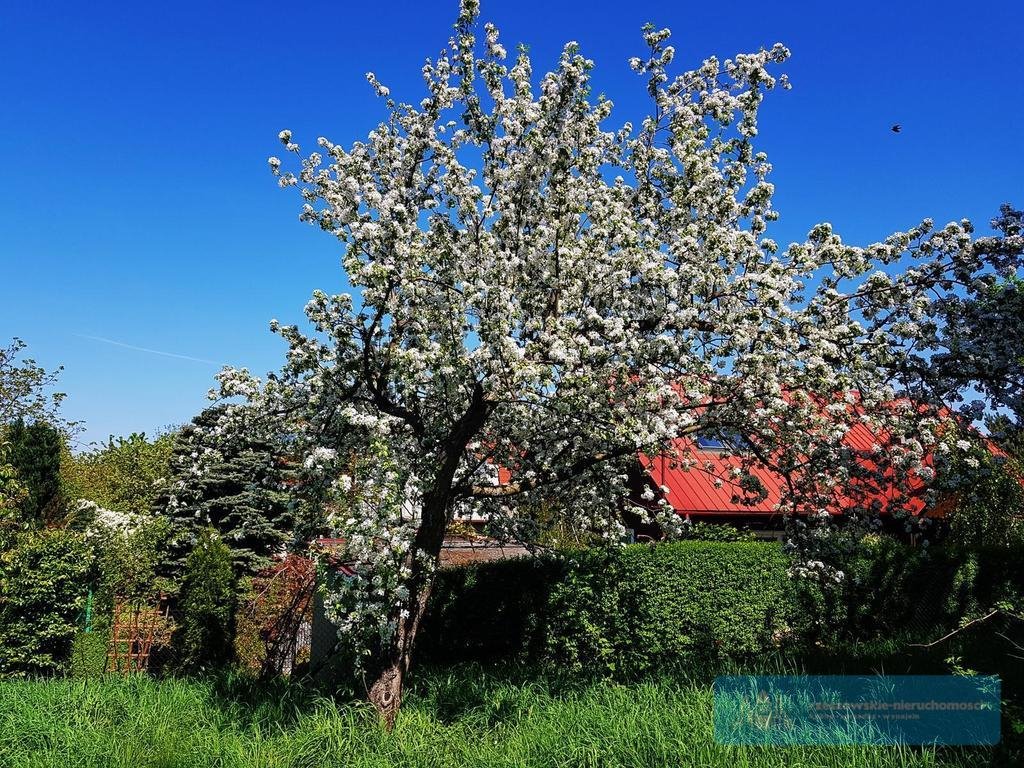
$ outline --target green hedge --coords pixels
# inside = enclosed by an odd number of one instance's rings
[[[559,557],[505,561],[442,571],[419,640],[419,658],[434,662],[501,657],[553,662],[562,667],[629,674],[668,664],[750,657],[782,641],[788,634],[794,600],[793,586],[786,573],[788,561],[775,543],[689,541],[576,552]]]
[[[801,633],[812,641],[827,645],[847,641],[868,640],[897,634],[920,639],[933,639],[943,634],[938,630],[955,628],[964,617],[975,616],[1002,602],[1024,609],[1024,551],[1003,548],[982,548],[969,550],[957,547],[912,548],[888,537],[870,537],[853,548],[840,564],[846,574],[841,587],[823,590],[816,584],[796,583],[799,601],[797,615]]]
[[[789,560],[777,543],[688,541],[575,552],[559,556],[487,563],[441,571],[418,639],[417,658],[430,664],[465,660],[514,659],[552,663],[562,668],[628,675],[670,665],[712,665],[755,658],[781,646],[789,657],[809,647],[830,648],[853,642],[901,637],[914,642],[934,639],[1000,602],[1024,608],[1024,553],[1014,551],[911,548],[890,538],[872,537],[851,548],[840,564],[846,575],[841,585],[824,588],[814,582],[789,579]]]
[[[80,678],[94,678],[101,677],[106,670],[108,647],[108,637],[106,632],[90,631],[78,632],[74,637],[72,645],[69,672],[71,677]]]

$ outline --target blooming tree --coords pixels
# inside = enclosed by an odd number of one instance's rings
[[[941,376],[922,375],[922,380],[946,388],[938,394],[946,398],[960,400],[964,389],[969,387],[981,395],[975,408],[995,406],[1002,409],[1003,430],[1012,427],[1019,431],[1024,425],[1024,281],[1007,270],[1008,278],[995,283],[985,280],[966,294],[948,296],[941,309],[942,330],[936,352],[927,359],[919,357],[916,363],[923,368],[937,369]],[[1008,264],[1020,259],[1024,249],[1024,212],[1005,204],[992,224],[998,235],[979,239],[975,244],[975,249],[984,249]]]
[[[782,44],[673,75],[669,30],[643,29],[648,54],[629,63],[645,84],[651,108],[638,122],[610,125],[613,103],[591,91],[592,62],[569,42],[552,72],[536,77],[525,48],[510,61],[493,24],[477,40],[478,1],[463,0],[450,46],[422,68],[426,94],[418,103],[398,102],[372,74],[367,78],[386,106],[387,120],[348,148],[320,137],[317,150],[303,157],[289,130],[279,135],[294,164],[269,159],[281,186],[300,191],[303,219],[339,239],[351,295],[314,294],[305,311],[314,330],[272,323],[290,346],[284,369],[262,381],[243,370],[224,370],[217,395],[246,406],[228,405],[215,429],[230,430],[237,412],[250,433],[264,423],[304,458],[302,487],[324,489],[354,574],[339,581],[327,607],[347,635],[359,639],[370,699],[392,723],[446,528],[456,514],[474,509],[513,528],[526,502],[556,501],[565,517],[616,539],[629,468],[640,450],[653,455],[681,433],[744,433],[743,453],[780,469],[790,481],[783,507],[812,521],[823,516],[829,489],[859,470],[842,438],[852,425],[868,418],[893,437],[872,463],[897,484],[914,471],[940,424],[928,401],[911,405],[920,372],[915,357],[936,343],[940,303],[956,292],[976,292],[1017,266],[1007,255],[976,247],[968,221],[935,228],[929,220],[865,248],[846,245],[827,223],[814,227],[805,241],[782,249],[767,233],[775,213],[768,158],[756,149],[758,107],[767,92],[788,84],[773,70],[790,55]]]

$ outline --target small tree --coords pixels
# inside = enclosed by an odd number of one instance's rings
[[[61,370],[49,372],[37,365],[35,360],[22,356],[27,344],[20,339],[15,337],[6,347],[0,347],[0,427],[20,420],[62,423],[59,418],[59,408],[65,396],[61,393],[51,391]]]
[[[230,550],[212,529],[206,529],[201,535],[186,560],[179,605],[179,628],[176,640],[178,665],[182,671],[196,672],[217,667],[230,661],[232,656],[235,622],[236,587]]]
[[[916,355],[935,346],[942,309],[957,290],[976,295],[1019,266],[1020,248],[977,248],[966,220],[937,229],[930,220],[864,248],[846,245],[827,223],[813,227],[806,240],[782,250],[766,233],[775,218],[767,157],[755,149],[758,108],[766,92],[786,82],[772,71],[790,55],[782,44],[673,75],[669,31],[645,27],[646,55],[629,62],[645,83],[651,108],[636,121],[607,127],[613,104],[591,87],[593,64],[570,42],[553,70],[537,79],[524,48],[511,64],[492,24],[477,44],[478,1],[464,0],[448,49],[422,68],[427,94],[417,103],[398,102],[372,74],[367,79],[386,105],[386,120],[349,149],[322,138],[292,173],[275,156],[269,164],[284,188],[300,188],[303,218],[340,240],[350,296],[315,292],[305,311],[314,331],[272,323],[289,344],[287,364],[264,382],[232,369],[220,375],[222,397],[248,399],[247,405],[226,404],[211,432],[286,434],[304,472],[303,488],[319,485],[335,498],[333,522],[355,572],[326,603],[329,611],[361,651],[370,700],[392,724],[447,525],[456,513],[476,510],[515,531],[519,510],[550,500],[574,525],[620,539],[619,511],[638,452],[657,454],[679,435],[743,433],[742,461],[767,463],[788,478],[781,511],[826,521],[833,491],[863,464],[842,438],[865,418],[897,440],[866,452],[890,486],[895,508],[938,429],[936,387],[924,387]],[[281,132],[286,151],[300,155],[290,131]],[[677,462],[694,467],[698,458],[682,454]],[[763,495],[750,476],[742,485]]]
[[[29,528],[39,524],[41,516],[58,513],[59,500],[53,482],[55,467],[59,467],[59,454],[54,454],[54,444],[74,431],[77,425],[62,419],[59,412],[65,394],[52,391],[60,371],[48,372],[23,354],[27,344],[15,337],[6,347],[0,347],[0,527]]]
[[[22,527],[31,528],[41,527],[46,521],[54,521],[63,515],[60,482],[61,455],[63,436],[59,430],[44,422],[27,423],[20,419],[7,429],[6,436],[9,446],[9,461],[26,492],[20,506],[20,522]]]

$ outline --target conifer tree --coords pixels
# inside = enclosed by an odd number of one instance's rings
[[[285,548],[295,537],[293,530],[293,509],[287,484],[287,466],[270,440],[236,433],[219,435],[212,427],[220,416],[222,406],[203,411],[179,434],[171,460],[171,487],[175,496],[158,500],[157,505],[165,510],[172,521],[174,556],[179,565],[184,555],[194,547],[204,529],[212,527],[229,548],[237,574],[254,573],[266,565],[273,554]],[[200,457],[204,460],[204,472],[197,473]]]

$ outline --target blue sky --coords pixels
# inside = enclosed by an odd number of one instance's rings
[[[444,2],[344,3],[11,3],[0,22],[5,50],[0,75],[0,141],[4,147],[0,191],[0,337],[21,336],[41,365],[64,365],[65,415],[86,422],[85,441],[185,422],[201,408],[220,362],[263,371],[278,367],[284,347],[266,328],[270,318],[297,322],[311,290],[345,291],[336,242],[297,222],[298,197],[277,188],[266,167],[266,156],[280,152],[277,131],[288,127],[310,149],[320,134],[345,145],[365,136],[383,114],[363,75],[373,69],[396,97],[418,101],[422,94],[419,69],[446,42],[458,3]],[[1024,12],[1019,2],[710,3],[483,0],[483,17],[499,24],[506,47],[528,42],[537,72],[546,71],[566,41],[574,38],[597,64],[595,85],[617,103],[613,123],[635,118],[645,99],[642,82],[628,70],[627,57],[643,53],[638,29],[646,21],[673,28],[678,64],[690,66],[711,53],[725,56],[781,41],[794,51],[787,70],[795,88],[771,95],[763,110],[760,148],[770,153],[782,218],[772,233],[783,244],[801,238],[816,221],[831,221],[848,241],[867,243],[930,216],[940,223],[966,216],[985,226],[1004,200],[1024,205],[1024,69],[1020,41]]]

